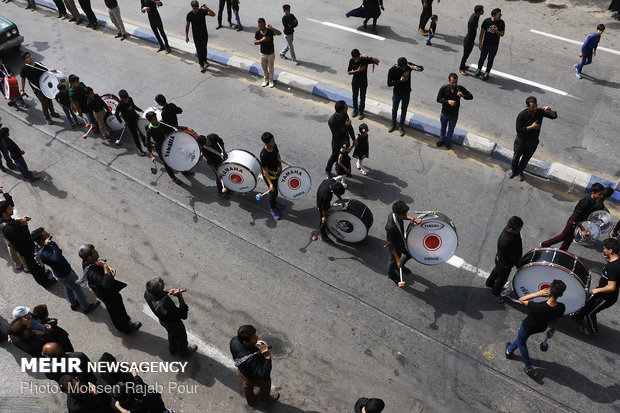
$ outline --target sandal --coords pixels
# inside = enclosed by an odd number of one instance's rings
[[[591,336],[597,336],[598,334],[599,333],[594,333],[592,332],[588,329],[582,326],[579,327],[580,332],[584,334],[584,335]]]

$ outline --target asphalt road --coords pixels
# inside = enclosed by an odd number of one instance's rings
[[[46,303],[70,334],[75,347],[95,359],[106,350],[127,361],[175,360],[167,355],[165,331],[143,311],[143,283],[153,275],[163,275],[168,285],[188,288],[189,319],[186,325],[201,347],[185,374],[143,374],[145,382],[198,384],[197,393],[163,392],[164,401],[176,411],[246,412],[239,379],[229,367],[227,344],[240,324],[254,324],[275,349],[273,381],[283,396],[268,412],[346,412],[360,396],[382,397],[388,405],[386,412],[448,411],[617,411],[620,406],[617,362],[620,318],[615,307],[600,315],[601,334],[596,340],[580,336],[575,322],[567,318],[545,354],[537,349],[538,337],[531,338],[530,351],[536,367],[542,368],[543,384],[531,381],[523,372],[520,361],[505,361],[502,355],[504,343],[513,339],[524,314],[520,306],[495,304],[481,277],[467,269],[476,266],[482,273],[491,271],[497,236],[510,215],[520,215],[526,222],[522,236],[527,250],[560,230],[579,196],[533,178],[524,183],[507,180],[500,165],[460,149],[449,152],[437,150],[429,138],[417,133],[411,139],[387,134],[382,124],[370,121],[371,151],[366,178],[356,173],[349,181],[349,195],[365,202],[376,219],[364,244],[327,246],[309,241],[317,220],[313,195],[286,205],[281,222],[270,218],[266,201],[257,202],[251,193],[223,200],[216,195],[212,173],[201,163],[195,176],[180,187],[172,183],[161,167],[157,176],[149,174],[150,162],[137,156],[130,140],[120,149],[95,137],[84,140],[64,124],[45,126],[39,110],[15,113],[3,105],[0,118],[26,152],[26,161],[44,180],[31,186],[15,174],[3,175],[0,184],[12,192],[19,214],[32,216],[31,228],[46,226],[76,269],[80,267],[76,252],[80,244],[92,241],[129,285],[123,292],[129,315],[145,324],[138,334],[126,338],[117,335],[102,308],[87,317],[70,311],[59,287],[46,294],[28,276],[13,272],[9,263],[1,264],[0,311],[6,320],[15,305]],[[201,75],[191,57],[155,55],[149,43],[124,42],[35,13],[29,15],[31,25],[19,25],[36,60],[70,73],[75,73],[102,94],[126,88],[142,108],[154,105],[153,96],[160,92],[185,110],[180,121],[202,133],[218,132],[229,149],[242,148],[259,154],[261,133],[267,129],[275,135],[284,161],[304,167],[312,174],[314,194],[330,149],[327,122],[333,104],[280,90],[260,88],[255,78],[216,66]],[[454,219],[460,237],[456,254],[472,267],[409,265],[413,272],[405,289],[399,289],[385,277],[384,223],[392,202],[401,198],[417,210],[437,209]],[[1,404],[6,411],[62,411],[63,399],[60,395],[20,393],[20,382],[48,383],[42,376],[19,373],[20,351],[5,344],[0,359],[7,372],[0,381]],[[599,250],[574,246],[570,249],[588,262],[594,274],[600,272],[602,259]],[[16,22],[23,10],[7,8],[7,16]]]

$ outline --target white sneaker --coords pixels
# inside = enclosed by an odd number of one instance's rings
[[[365,169],[361,169],[361,173],[366,176],[367,174],[368,176],[368,171]]]
[[[356,166],[358,170],[361,170],[361,167],[359,161],[357,161],[356,164]]]
[[[269,87],[272,88],[274,87],[274,82],[275,81],[271,80],[269,82]]]
[[[262,87],[266,87],[268,85],[268,81],[267,79],[263,79],[261,86]]]

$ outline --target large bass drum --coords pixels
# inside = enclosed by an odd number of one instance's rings
[[[526,253],[522,259],[521,264],[513,279],[513,291],[520,297],[548,288],[554,279],[562,280],[566,285],[566,292],[557,300],[565,304],[567,314],[573,313],[580,309],[585,303],[590,283],[590,274],[586,265],[576,256],[568,252],[555,248],[537,248]],[[534,301],[546,301],[547,297],[536,297]]]
[[[250,152],[240,149],[236,149],[228,152],[228,158],[222,162],[218,168],[218,172],[222,175],[222,179],[224,186],[230,190],[243,193],[252,191],[256,187],[259,176],[261,172],[261,166],[259,160]]]
[[[120,101],[118,97],[113,94],[109,93],[107,94],[103,94],[100,96],[107,106],[109,110],[110,115],[106,117],[105,121],[107,126],[111,129],[115,131],[122,131],[123,127],[122,123],[119,122],[115,115],[116,109]]]
[[[190,170],[197,164],[200,159],[201,152],[197,140],[198,135],[191,129],[181,127],[178,131],[174,131],[168,135],[162,143],[161,154],[164,162],[171,168],[177,171],[186,171]]]
[[[434,265],[442,263],[448,260],[455,252],[458,245],[458,237],[455,226],[450,218],[443,214],[438,212],[431,212],[419,217],[422,221],[420,225],[409,224],[406,236],[408,251],[415,260],[426,265]]]
[[[311,186],[311,178],[308,172],[304,168],[293,166],[289,166],[281,172],[278,178],[278,191],[283,197],[292,200],[297,200],[302,198],[309,193]]]
[[[57,88],[60,83],[64,84],[68,87],[68,83],[67,78],[62,72],[58,70],[54,72],[47,71],[43,73],[39,80],[39,87],[44,96],[50,99],[54,99],[59,90]]]
[[[347,205],[343,208],[340,202],[333,205],[328,211],[326,226],[329,232],[341,241],[349,243],[357,243],[362,241],[366,238],[374,220],[373,215],[369,208],[360,201],[353,199],[343,199]]]

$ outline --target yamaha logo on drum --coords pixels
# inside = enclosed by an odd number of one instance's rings
[[[175,138],[174,134],[173,136],[170,136],[170,138],[166,148],[165,155],[163,156],[168,157],[169,157],[174,143]]]
[[[436,230],[444,228],[444,224],[443,223],[434,221],[436,222],[432,222],[422,223],[420,226],[420,227],[426,230]]]

